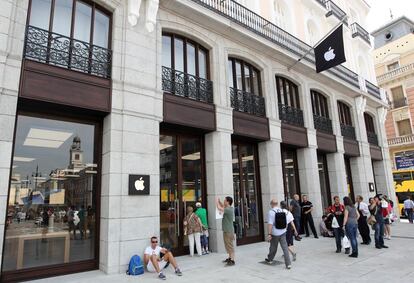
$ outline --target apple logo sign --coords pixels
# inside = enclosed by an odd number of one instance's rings
[[[328,51],[325,52],[324,57],[325,61],[328,61],[326,62],[333,60],[335,57],[336,56],[334,52],[334,48],[333,50],[330,46],[328,50]]]
[[[138,191],[143,191],[145,188],[144,184],[145,182],[143,179],[142,181],[143,177],[140,177],[140,179],[135,181],[135,189]]]
[[[128,194],[131,195],[150,195],[150,175],[134,175],[130,174],[129,177]]]

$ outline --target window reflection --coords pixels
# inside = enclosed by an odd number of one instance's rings
[[[293,199],[294,194],[298,194],[300,195],[298,170],[296,152],[295,150],[287,149],[282,149],[282,161],[284,177],[285,195],[285,199]]]
[[[318,158],[318,169],[320,182],[321,190],[322,203],[324,211],[327,207],[331,205],[331,196],[329,184],[329,180],[327,168],[327,163],[326,156],[319,153]]]
[[[4,255],[3,260],[3,271],[8,271],[41,266],[66,263],[95,258],[96,196],[96,181],[98,169],[94,156],[94,125],[60,121],[19,115],[17,123],[10,192],[8,202]]]
[[[74,33],[74,37],[79,40],[87,42],[91,41],[90,40],[91,24],[92,8],[88,5],[82,2],[78,1],[77,0],[76,5],[75,24]]]
[[[51,6],[51,0],[32,0],[31,7],[30,21],[30,25],[47,30],[49,30],[49,22]]]
[[[95,9],[94,22],[94,31],[93,36],[94,34],[93,44],[104,48],[108,48],[109,28],[109,17],[101,12],[96,10]]]

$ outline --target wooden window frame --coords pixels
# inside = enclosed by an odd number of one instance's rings
[[[328,104],[327,100],[328,100],[326,96],[319,92],[314,90],[311,90],[311,97],[313,114],[324,117],[329,118],[330,118]]]
[[[300,109],[300,103],[298,86],[295,83],[288,79],[284,77],[280,76],[276,76],[276,83],[277,91],[278,103],[280,104],[289,106],[293,108]],[[281,93],[281,88],[283,89],[283,93]],[[289,94],[288,92],[287,90],[289,90]]]
[[[245,71],[245,67],[249,70],[250,76],[250,87],[251,89],[249,93],[259,96],[262,96],[261,74],[261,73],[257,68],[241,59],[230,57],[227,60],[232,62],[232,67],[233,83],[230,87],[247,92],[246,90],[245,79],[246,79],[244,69]],[[241,66],[242,88],[240,88],[237,84],[236,66],[236,62],[240,64]],[[254,86],[253,88],[254,83],[253,76],[252,77],[253,71],[256,72],[257,76],[258,93],[254,93]]]
[[[353,126],[351,115],[351,111],[349,106],[343,102],[342,101],[338,101],[337,104],[338,105],[339,119],[341,124],[349,126]]]

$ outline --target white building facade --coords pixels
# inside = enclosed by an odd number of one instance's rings
[[[269,1],[269,9],[260,1],[245,1],[249,8],[260,13],[262,17],[234,1],[208,0],[95,0],[0,0],[1,10],[0,79],[0,193],[2,239],[2,278],[4,282],[96,269],[109,273],[123,273],[132,255],[143,251],[151,236],[158,235],[162,244],[171,248],[178,254],[187,254],[188,246],[182,224],[186,207],[200,201],[209,213],[210,249],[223,253],[221,221],[215,219],[215,200],[229,195],[234,198],[237,244],[247,244],[264,240],[265,217],[270,199],[289,200],[296,194],[306,194],[315,207],[313,218],[318,222],[334,195],[369,198],[379,192],[392,196],[392,179],[384,123],[387,107],[385,96],[375,84],[373,65],[366,53],[370,46],[364,30],[351,23],[362,21],[369,9],[364,1],[340,1],[337,9],[332,1]],[[313,52],[292,68],[288,68],[339,21],[341,11],[352,18],[344,28],[348,63],[316,75]],[[132,195],[133,184],[141,177],[150,179],[144,195]],[[78,160],[82,173],[69,165],[72,159]],[[69,154],[74,143],[81,156]]]

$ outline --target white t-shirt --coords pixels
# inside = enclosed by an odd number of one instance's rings
[[[286,221],[287,225],[293,221],[294,219],[292,213],[285,209],[280,209],[282,208],[275,207],[270,210],[268,214],[268,224],[273,224],[275,220],[275,213],[278,212],[284,212],[286,215]],[[272,235],[277,236],[283,235],[283,234],[287,232],[287,227],[283,229],[277,229],[274,224],[272,228]]]
[[[147,255],[151,256],[155,254],[155,255],[159,257],[160,256],[161,248],[162,247],[158,246],[154,249],[153,250],[151,246],[150,246],[146,248],[144,254]]]

